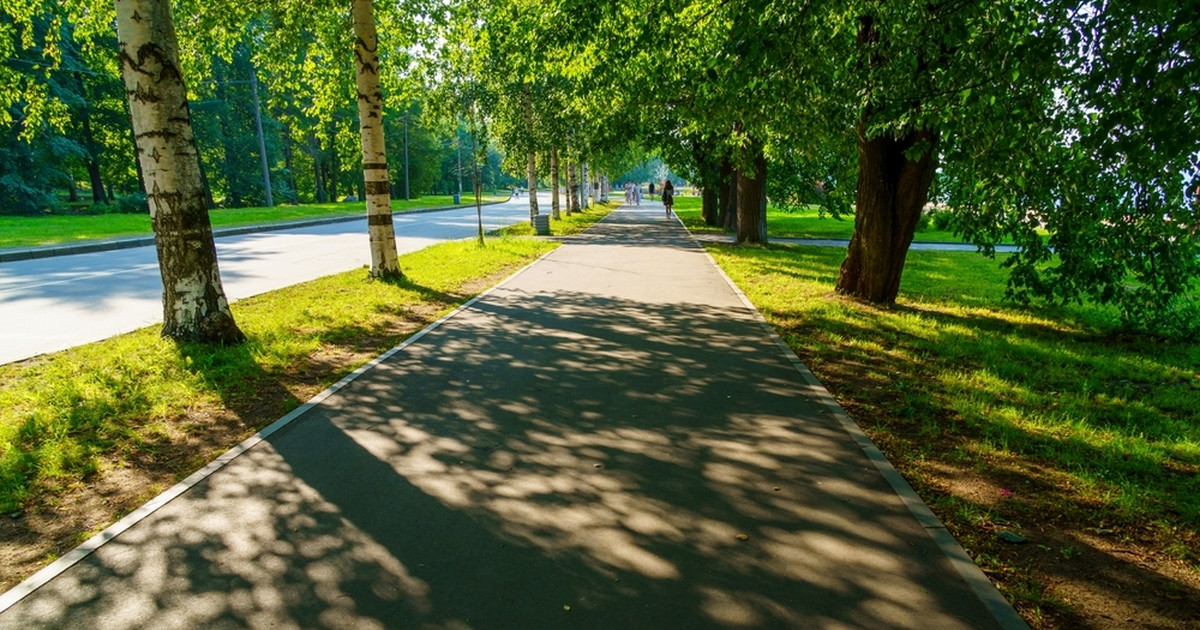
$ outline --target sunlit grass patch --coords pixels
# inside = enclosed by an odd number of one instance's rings
[[[602,219],[620,205],[614,202],[593,204],[584,210],[567,215],[564,209],[560,211],[560,219],[556,220],[552,218],[550,222],[550,233],[554,236],[564,236],[576,234],[584,231],[596,222]],[[528,236],[534,234],[533,225],[527,221],[502,228],[496,232],[508,236]],[[549,214],[551,208],[547,205],[538,209],[541,214]]]

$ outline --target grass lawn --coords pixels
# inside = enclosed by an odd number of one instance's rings
[[[853,233],[853,217],[844,217],[839,220],[830,216],[820,217],[815,209],[791,212],[767,206],[768,238],[842,239],[849,240]],[[676,213],[690,230],[699,233],[721,233],[720,228],[707,226],[701,218],[701,198],[688,196],[676,198],[674,209]],[[962,242],[961,238],[950,232],[929,227],[916,233],[914,240],[930,242]]]
[[[0,513],[5,515],[4,545],[0,547],[0,591],[4,590],[334,382],[520,266],[559,245],[553,240],[502,236],[480,246],[471,240],[443,243],[399,258],[406,280],[398,283],[372,282],[363,269],[335,275],[235,302],[232,311],[249,341],[233,347],[178,345],[159,336],[157,326],[57,353],[0,367]],[[557,233],[577,232],[608,214],[611,204],[552,223]]]
[[[103,215],[48,215],[31,217],[17,216],[0,216],[0,248],[24,247],[130,236],[148,235],[152,233],[150,216],[146,214],[107,214]],[[360,215],[365,212],[365,203],[361,202],[308,204],[296,206],[281,205],[270,208],[258,207],[210,210],[210,219],[214,228],[239,226],[305,219]],[[425,208],[451,206],[454,202],[450,195],[420,197],[410,200],[392,200],[393,212],[402,212]],[[484,195],[484,203],[506,200],[507,196]],[[463,203],[473,202],[473,197],[463,197]]]
[[[576,234],[585,230],[598,220],[617,208],[621,204],[615,202],[593,204],[586,210],[568,215],[561,211],[559,220],[551,219],[550,226],[551,236],[562,236]],[[531,223],[526,222],[508,226],[498,232],[507,236],[527,236],[535,234]],[[549,214],[549,207],[540,208],[540,213]]]
[[[708,250],[781,335],[877,443],[1034,627],[1106,627],[1093,603],[1107,601],[1108,611],[1141,627],[1186,627],[1200,619],[1200,532],[1200,345],[1114,333],[1115,315],[1091,306],[1025,309],[1001,302],[1005,277],[994,261],[972,254],[910,251],[897,306],[884,309],[837,297],[832,289],[844,252],[837,248],[711,245]],[[1027,537],[1025,545],[1005,542],[998,536],[1007,531]]]

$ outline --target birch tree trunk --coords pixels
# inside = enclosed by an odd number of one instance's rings
[[[560,178],[557,147],[551,147],[549,156],[550,164],[551,194],[551,217],[555,220],[560,220],[559,180]]]
[[[536,157],[535,153],[531,152],[528,154],[527,171],[528,194],[531,222],[533,221],[533,217],[539,214],[539,209],[536,195],[537,189],[537,174]]]
[[[578,204],[575,171],[575,165],[568,161],[566,165],[567,177],[566,176],[567,208],[567,214],[570,215],[578,211]]]
[[[587,163],[581,163],[580,194],[580,208],[585,210],[590,207],[589,198],[591,191],[591,184],[589,178],[589,169]]]
[[[131,113],[132,124],[151,215],[163,288],[163,336],[182,341],[236,343],[246,339],[232,317],[221,283],[210,221],[208,216],[186,94],[179,63],[177,42],[168,0],[115,0],[119,59]]]
[[[382,98],[379,80],[378,42],[374,20],[372,0],[351,0],[352,17],[355,36],[355,59],[357,95],[361,142],[365,197],[372,264],[370,273],[374,277],[393,280],[403,277],[398,261],[391,207],[384,138]]]

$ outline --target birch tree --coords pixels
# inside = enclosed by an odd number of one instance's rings
[[[382,94],[380,86],[378,44],[372,0],[352,0],[352,15],[355,38],[354,50],[357,94],[362,150],[369,237],[372,262],[370,275],[384,279],[399,279],[403,275],[399,267],[390,202],[390,190],[384,141]]]
[[[192,132],[187,94],[179,64],[178,46],[168,0],[115,0],[120,65],[130,107],[139,160],[145,180],[163,287],[164,320],[161,334],[178,340],[235,343],[245,339],[232,317],[221,283],[214,242],[201,182],[199,161]]]

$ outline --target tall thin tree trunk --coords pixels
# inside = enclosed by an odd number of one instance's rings
[[[371,0],[352,0],[352,13],[355,37],[355,61],[365,194],[371,255],[372,260],[371,275],[378,278],[397,279],[402,277],[398,259],[390,201],[390,196],[384,139],[382,97],[379,81],[378,43]]]
[[[339,201],[338,189],[339,189],[339,174],[340,167],[336,143],[336,122],[331,122],[327,132],[328,142],[329,159],[326,164],[327,169],[325,181],[326,188],[330,201],[335,203]]]
[[[552,146],[549,154],[550,168],[551,192],[551,217],[555,220],[561,220],[560,210],[559,187],[560,174],[557,148]]]
[[[753,153],[752,172],[747,172],[740,168],[737,172],[737,242],[767,243],[766,214],[766,187],[767,165],[761,142],[751,138],[751,149]]]
[[[131,112],[139,159],[145,177],[163,287],[164,322],[161,334],[178,340],[235,343],[245,339],[235,323],[222,288],[213,238],[199,175],[199,162],[190,121],[190,113],[178,58],[178,48],[168,0],[115,0],[121,68]]]
[[[219,125],[223,155],[222,166],[222,172],[225,182],[225,197],[222,204],[227,208],[239,208],[244,205],[238,180],[237,163],[236,157],[237,149],[233,142],[233,132],[230,109],[225,77],[217,76],[216,81],[217,98],[221,103],[219,115]]]
[[[315,198],[318,203],[325,203],[327,199],[324,183],[323,168],[323,157],[319,141],[314,134],[310,136],[309,145],[311,151],[310,155],[312,159],[314,182],[314,194]]]
[[[282,146],[285,162],[286,180],[289,190],[289,202],[293,205],[298,204],[298,193],[296,179],[294,169],[295,165],[294,154],[294,140],[292,136],[292,130],[290,124],[284,123],[282,129]]]
[[[211,187],[208,180],[204,166],[203,161],[198,159],[199,173],[204,196],[205,206],[208,211],[216,207],[215,201],[213,197]]]
[[[88,101],[87,89],[81,74],[77,71],[74,75],[80,94],[84,98],[84,103],[80,110],[80,122],[84,145],[87,152],[86,166],[92,192],[92,200],[94,204],[106,204],[109,198],[106,194],[100,167],[100,160],[101,146],[96,142],[90,123],[90,112],[91,106]]]
[[[580,209],[585,210],[589,209],[588,197],[592,196],[592,180],[588,179],[588,162],[580,162]]]
[[[537,197],[537,174],[536,157],[535,153],[531,151],[528,155],[527,164],[527,171],[528,195],[531,223],[534,217],[539,214],[539,209]]]
[[[567,208],[567,214],[570,215],[578,212],[578,203],[575,172],[575,167],[574,163],[568,161],[566,165],[566,170],[567,174],[566,178]]]

